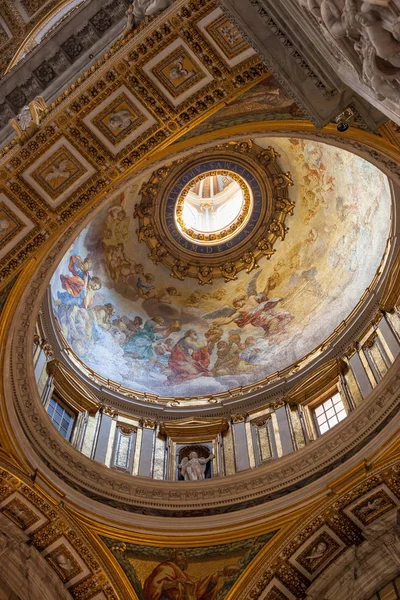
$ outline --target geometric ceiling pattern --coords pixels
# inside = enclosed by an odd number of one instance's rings
[[[107,54],[86,72],[43,112],[40,127],[32,126],[19,145],[17,137],[0,152],[0,191],[7,197],[11,216],[9,225],[0,231],[0,248],[12,240],[12,219],[16,220],[18,211],[25,213],[25,222],[14,228],[15,236],[12,251],[9,245],[0,262],[0,284],[10,277],[26,258],[30,256],[63,225],[67,224],[88,206],[92,206],[116,189],[120,180],[139,168],[152,153],[165,147],[230,101],[263,79],[267,72],[261,60],[213,0],[191,3],[180,0],[175,2],[164,19],[158,18],[137,28],[134,33],[116,41]],[[112,57],[112,64],[106,62]]]

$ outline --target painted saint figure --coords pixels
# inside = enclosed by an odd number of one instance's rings
[[[154,356],[153,343],[158,339],[157,334],[168,330],[170,326],[163,326],[164,320],[160,317],[155,317],[146,322],[142,329],[138,329],[136,335],[124,345],[124,351],[135,359],[144,360],[152,358]]]
[[[202,457],[198,457],[198,454],[193,451],[189,453],[189,457],[184,457],[181,462],[178,466],[180,470],[181,475],[183,476],[185,481],[196,481],[205,479],[205,472],[207,463],[214,458],[214,454],[210,454],[207,458]]]
[[[212,376],[212,374],[208,369],[210,362],[210,358],[206,342],[199,343],[197,333],[192,329],[187,331],[183,337],[177,342],[172,350],[168,363],[168,366],[172,373],[168,378],[168,384],[175,384],[180,383],[203,376]]]
[[[94,298],[94,292],[101,288],[101,280],[97,277],[92,277],[89,272],[92,267],[92,263],[91,259],[87,257],[83,260],[77,254],[70,257],[68,269],[72,275],[60,275],[61,284],[65,292],[57,291],[58,301],[65,305],[73,305],[82,308],[87,308],[92,305]]]
[[[240,569],[234,565],[227,566],[221,571],[219,571],[212,575],[207,575],[197,579],[187,574],[188,565],[188,561],[184,552],[180,550],[175,550],[171,552],[169,560],[161,563],[154,569],[144,582],[144,596],[145,600],[214,600],[224,585],[225,580],[235,576]]]

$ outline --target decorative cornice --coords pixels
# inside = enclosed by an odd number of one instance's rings
[[[58,359],[52,359],[47,364],[48,371],[53,377],[53,382],[55,389],[60,395],[62,399],[72,406],[75,410],[82,411],[87,411],[90,415],[94,415],[98,411],[100,404],[98,399],[81,380],[75,373],[65,366],[63,362]]]
[[[231,416],[231,420],[232,424],[235,424],[242,423],[246,422],[248,415],[248,413],[237,413],[232,415]]]
[[[140,420],[140,426],[145,429],[152,429],[152,430],[156,429],[157,425],[157,421],[150,419],[145,418],[145,419]]]
[[[227,430],[229,426],[226,419],[210,418],[202,418],[190,417],[190,418],[175,420],[160,423],[160,433],[169,437],[178,443],[180,440],[187,441],[203,441],[209,439],[213,439],[219,434]]]

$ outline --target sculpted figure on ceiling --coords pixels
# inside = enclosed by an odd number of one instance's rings
[[[397,103],[400,99],[400,0],[385,0],[375,3],[362,0],[297,0],[300,4],[315,17],[325,35],[342,55],[343,60],[347,60],[357,72],[361,80],[371,88],[375,97],[379,100],[389,99]]]
[[[127,23],[126,32],[132,31],[142,21],[147,17],[152,16],[162,11],[171,6],[174,0],[133,0],[127,11]]]

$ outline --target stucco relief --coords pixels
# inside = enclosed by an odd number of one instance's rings
[[[398,14],[400,5],[398,0],[392,0],[388,2],[372,3],[361,0],[296,0],[315,17],[319,23],[322,31],[328,42],[336,48],[358,73],[361,80],[370,87],[375,97],[379,100],[389,99],[398,104],[400,97],[400,35]]]

